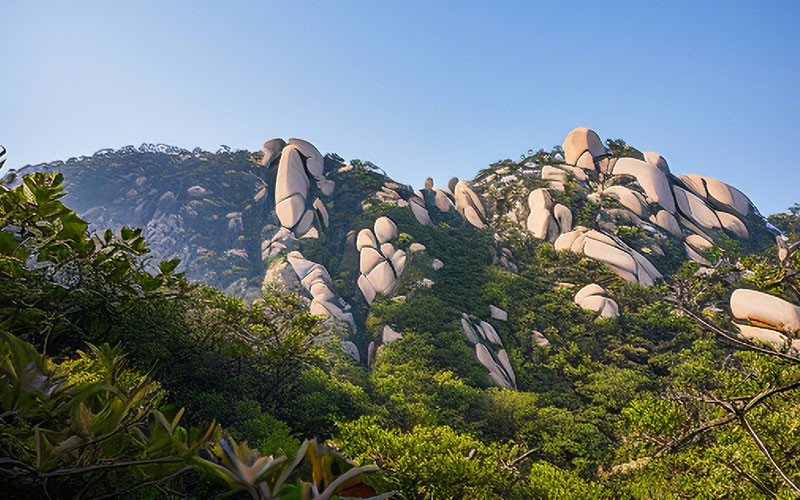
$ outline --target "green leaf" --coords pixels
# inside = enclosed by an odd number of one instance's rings
[[[159,263],[158,267],[162,274],[167,275],[171,273],[180,263],[180,259],[177,258]]]

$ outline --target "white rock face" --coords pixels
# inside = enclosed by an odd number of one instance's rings
[[[481,229],[486,227],[486,214],[480,197],[474,192],[466,181],[458,181],[455,185],[454,197],[455,199],[455,210],[459,213],[471,224],[476,227]]]
[[[319,180],[324,179],[323,175],[324,167],[324,161],[323,157],[317,148],[309,142],[301,139],[291,138],[287,143],[296,147],[306,160],[306,167],[308,171],[314,178]]]
[[[796,356],[800,355],[800,339],[792,339],[775,330],[748,325],[737,324],[735,325],[739,332],[740,336],[746,339],[755,340],[772,344],[778,349],[782,349],[788,346],[788,354]]]
[[[800,339],[796,339],[800,326],[800,308],[780,298],[757,291],[744,289],[738,289],[731,295],[730,302],[731,310],[735,319],[741,322],[735,325],[739,331],[740,336],[745,339],[754,340],[771,344],[778,349],[795,356],[800,355]]]
[[[404,337],[401,333],[397,332],[388,325],[385,325],[383,331],[382,336],[382,340],[383,344],[387,344],[400,339]]]
[[[428,210],[424,206],[419,204],[412,200],[409,204],[413,214],[418,222],[423,225],[428,226],[433,226],[433,223],[430,217]]]
[[[675,185],[674,190],[676,203],[678,208],[682,214],[703,228],[708,230],[717,229],[721,229],[721,224],[714,210],[709,207],[700,197]]]
[[[484,339],[494,344],[501,346],[503,345],[501,340],[495,329],[488,322],[481,320],[478,326],[479,332]]]
[[[697,234],[692,234],[687,236],[685,242],[693,248],[699,251],[704,251],[709,249],[713,247],[713,243],[709,241],[705,238]]]
[[[652,286],[656,280],[662,277],[660,273],[646,258],[617,238],[608,235],[595,230],[588,230],[584,228],[563,234],[556,240],[554,245],[556,250],[568,250],[605,263],[613,271],[625,280],[647,286]]]
[[[785,333],[792,333],[800,330],[800,308],[780,298],[757,291],[745,289],[738,289],[731,295],[730,302],[731,311],[737,320],[746,321]]]
[[[397,225],[387,217],[379,217],[375,222],[372,230],[366,228],[361,230],[356,239],[356,247],[360,254],[360,273],[357,284],[368,304],[372,303],[378,294],[386,296],[393,290],[408,261],[408,254],[403,250],[396,249],[396,242],[398,235]]]
[[[599,318],[610,318],[619,316],[618,304],[609,296],[606,290],[599,285],[594,283],[585,286],[577,292],[574,298],[575,304],[584,309],[596,312]]]
[[[196,197],[200,197],[204,196],[207,192],[207,190],[201,186],[197,185],[191,187],[187,189],[187,193],[191,196]]]
[[[562,183],[562,184],[567,182],[567,171],[557,168],[553,166],[546,165],[542,167],[541,174],[541,178],[544,180],[556,181]]]
[[[682,235],[682,231],[675,216],[665,210],[661,210],[650,217],[650,221],[674,236],[679,237]]]
[[[281,152],[286,145],[286,142],[282,139],[276,138],[265,142],[262,147],[263,157],[261,161],[261,166],[270,166],[273,162],[276,159],[280,156]]]
[[[751,203],[747,196],[737,189],[725,183],[713,178],[695,174],[680,175],[679,177],[687,186],[690,190],[700,197],[704,199],[714,208],[744,217],[749,213]]]
[[[703,266],[712,266],[711,262],[693,248],[688,243],[684,243],[684,247],[688,258],[691,260],[700,264]]]
[[[602,193],[616,200],[624,207],[643,219],[647,219],[648,215],[647,204],[643,196],[639,193],[625,186],[616,185],[605,189]]]
[[[584,127],[580,127],[570,131],[562,145],[564,151],[566,164],[575,165],[587,170],[595,170],[594,159],[605,155],[606,151],[598,135],[593,131]]]
[[[329,215],[326,207],[321,199],[316,199],[313,204],[313,206],[317,212],[321,221],[325,227],[329,227]]]
[[[323,265],[307,260],[299,251],[292,251],[286,254],[286,260],[294,271],[303,288],[312,298],[309,308],[311,314],[319,315],[334,318],[347,324],[351,330],[355,331],[356,327],[352,312],[350,312],[350,306],[342,299],[336,296],[332,290],[332,281],[328,272]]]
[[[378,243],[387,243],[396,240],[398,236],[398,229],[395,223],[387,217],[379,217],[374,224],[374,232]]]
[[[275,212],[282,226],[301,238],[317,238],[322,227],[314,226],[317,220],[326,228],[328,224],[328,215],[324,204],[318,199],[309,200],[312,177],[325,197],[333,194],[335,183],[324,176],[324,158],[315,146],[303,139],[290,139],[288,144],[280,138],[267,141],[262,148],[263,156],[261,165],[270,168],[277,162],[277,168],[274,192]],[[274,245],[265,255],[273,255],[284,250],[280,245]],[[254,197],[255,202],[261,200],[267,192],[265,186]]]
[[[657,167],[666,174],[670,173],[669,167],[665,158],[662,157],[659,153],[653,152],[644,152],[643,154],[646,162]]]
[[[437,208],[442,212],[449,212],[450,209],[455,207],[452,201],[445,191],[434,187],[434,201]]]
[[[535,343],[540,346],[543,347],[550,345],[550,341],[540,332],[536,330],[532,331],[532,336]]]
[[[555,168],[562,170],[567,173],[572,175],[576,180],[582,182],[587,181],[588,177],[585,170],[580,168],[569,165],[564,164],[561,164],[550,167]],[[563,178],[561,182],[566,182],[566,178]],[[547,167],[543,167],[543,179],[544,177],[544,168]]]
[[[732,214],[720,211],[717,211],[716,214],[723,228],[732,233],[739,239],[745,239],[749,238],[749,233],[744,223],[736,216]]]
[[[553,206],[553,216],[559,228],[560,233],[569,232],[572,228],[572,221],[573,219],[571,210],[566,206],[560,203]]]
[[[675,213],[675,204],[669,182],[664,172],[657,167],[649,163],[632,158],[621,158],[614,164],[613,171],[613,175],[629,175],[635,178],[644,191],[647,203],[658,203],[666,210],[671,213]]]
[[[489,305],[490,312],[490,316],[494,319],[501,321],[508,321],[508,313],[504,310],[500,308],[493,305]]]
[[[557,229],[555,222],[552,217],[553,202],[547,190],[542,187],[531,192],[528,197],[528,203],[530,210],[530,214],[527,220],[527,229],[535,238],[545,240],[556,233]]]
[[[278,168],[275,191],[276,212],[283,227],[292,228],[299,222],[306,210],[306,197],[309,186],[309,181],[306,175],[301,156],[294,146],[287,146],[281,156]]]
[[[498,386],[511,389],[516,389],[516,378],[507,353],[503,347],[502,341],[497,333],[491,325],[485,321],[476,322],[468,314],[462,313],[461,322],[464,333],[468,341],[475,346],[476,359],[488,370],[488,377]]]
[[[547,189],[539,188],[532,191],[528,197],[528,204],[530,212],[526,222],[526,226],[528,230],[535,238],[544,240],[553,241],[562,233],[571,230],[572,224],[572,212],[565,206],[560,204],[554,205],[551,197]]]

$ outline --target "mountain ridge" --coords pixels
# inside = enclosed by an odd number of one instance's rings
[[[774,243],[774,235],[752,202],[738,189],[705,176],[672,174],[666,160],[658,153],[638,151],[621,140],[602,141],[591,129],[578,128],[569,133],[562,146],[523,155],[520,161],[503,160],[481,170],[470,182],[454,178],[440,189],[430,176],[421,190],[398,183],[370,161],[345,160],[335,154],[322,155],[311,143],[298,139],[272,139],[255,153],[223,147],[216,152],[148,144],[101,150],[90,156],[26,167],[14,174],[61,170],[66,178],[67,202],[95,228],[143,227],[155,261],[179,258],[188,278],[218,287],[231,295],[257,301],[263,287],[305,295],[311,313],[326,316],[343,330],[342,347],[359,363],[372,364],[380,346],[399,335],[387,322],[388,331],[368,334],[373,302],[405,297],[427,287],[440,296],[453,295],[447,287],[459,287],[458,277],[447,274],[455,264],[457,276],[482,271],[487,264],[510,273],[519,272],[512,246],[519,238],[550,243],[558,251],[567,251],[596,262],[625,281],[650,287],[689,260],[710,267],[706,254],[718,245],[735,245],[754,252]],[[460,320],[464,333],[495,384],[514,387],[514,372],[502,341],[485,315],[484,306],[508,314],[496,305],[477,301],[462,306]],[[596,282],[590,293],[576,294],[575,303],[604,317],[620,315],[620,308],[607,289],[610,276]],[[485,261],[464,262],[455,249],[485,240]],[[454,233],[446,248],[436,241],[447,231]]]

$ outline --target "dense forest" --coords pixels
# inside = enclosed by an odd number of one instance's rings
[[[596,204],[572,175],[551,193],[554,201],[570,208],[575,224],[610,232],[628,247],[648,256],[663,275],[651,286],[625,279],[606,263],[563,249],[518,227],[510,214],[531,191],[548,186],[540,167],[563,162],[563,148],[494,163],[471,182],[489,212],[477,225],[452,210],[417,212],[413,190],[394,183],[372,163],[325,156],[325,173],[336,182],[336,195],[326,197],[325,222],[316,238],[300,238],[297,244],[306,260],[323,265],[346,319],[312,313],[313,297],[286,276],[291,253],[262,254],[263,241],[281,242],[272,202],[276,174],[260,153],[117,152],[6,176],[0,187],[0,484],[8,498],[180,498],[331,499],[335,498],[412,499],[787,499],[799,496],[800,356],[788,331],[783,344],[740,335],[731,318],[730,295],[740,289],[756,290],[800,305],[799,206],[765,220],[752,209],[744,220],[749,238],[737,238],[724,228],[706,232],[714,244],[688,259],[682,240],[620,222],[620,201],[605,196]],[[366,299],[358,285],[356,231],[381,232],[381,217],[396,225],[392,244],[410,258],[403,270],[389,255],[395,279],[391,292]],[[576,305],[576,290],[594,282],[609,293],[619,314],[606,316]],[[536,174],[502,186],[491,179],[536,163]],[[504,367],[498,384],[475,354],[476,345]],[[643,156],[622,141],[607,141],[607,153],[621,159]],[[465,333],[491,329],[503,350],[465,338]],[[601,175],[584,182],[610,185]],[[419,198],[433,199],[432,183]],[[151,234],[158,251],[148,249]]]

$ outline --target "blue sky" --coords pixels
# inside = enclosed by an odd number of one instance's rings
[[[95,2],[0,2],[0,110],[0,143],[8,147],[8,167],[91,154],[101,148],[155,142],[214,150],[221,144],[255,151],[269,137],[305,137],[324,151],[374,161],[396,179],[419,187],[430,174],[440,186],[453,176],[468,178],[493,161],[561,143],[568,130],[587,125],[605,138],[623,138],[636,147],[662,153],[675,173],[702,173],[728,182],[744,190],[766,215],[800,201],[800,159],[795,121],[800,112],[797,88],[800,75],[800,2],[715,3],[707,2],[620,2],[367,2]]]

